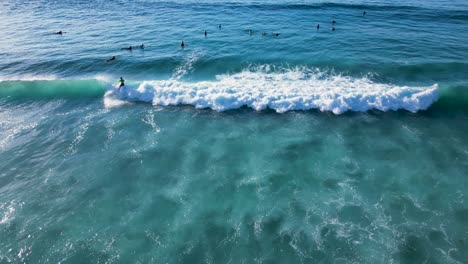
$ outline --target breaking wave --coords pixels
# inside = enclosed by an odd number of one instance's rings
[[[413,112],[426,109],[440,97],[437,84],[427,87],[413,87],[376,83],[366,77],[360,78],[324,73],[317,70],[301,68],[279,71],[271,71],[270,66],[262,66],[254,70],[250,69],[234,74],[218,75],[214,81],[186,82],[178,79],[145,81],[128,85],[119,89],[113,87],[106,93],[105,98],[129,101],[137,101],[150,102],[154,105],[166,106],[173,105],[191,105],[197,108],[209,108],[219,112],[246,106],[256,110],[272,109],[280,113],[293,110],[307,110],[316,109],[322,111],[328,111],[338,114],[348,111],[366,111],[374,109],[383,111],[404,109]]]

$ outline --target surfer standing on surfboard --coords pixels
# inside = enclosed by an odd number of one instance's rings
[[[119,81],[120,85],[119,88],[123,87],[125,85],[125,81],[121,76]]]

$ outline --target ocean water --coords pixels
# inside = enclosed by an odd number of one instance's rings
[[[0,263],[468,263],[468,1],[391,1],[250,1],[134,0],[103,1],[5,0],[0,3],[0,221]],[[116,88],[119,77],[126,79],[126,87]],[[120,50],[145,43],[145,49]]]

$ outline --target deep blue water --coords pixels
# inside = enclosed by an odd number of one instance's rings
[[[0,263],[468,263],[468,60],[468,1],[460,1],[210,1],[50,1],[5,1],[0,4],[0,231]],[[116,88],[120,76],[127,80],[124,87]],[[130,51],[120,48],[145,44]]]

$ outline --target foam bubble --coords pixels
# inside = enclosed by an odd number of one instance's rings
[[[292,110],[304,110],[317,109],[321,111],[330,111],[336,114],[340,114],[347,111],[367,111],[373,109],[384,111],[403,109],[413,112],[427,108],[438,99],[439,94],[437,85],[426,87],[410,87],[376,83],[367,78],[354,78],[347,76],[326,74],[317,70],[301,69],[285,70],[278,72],[273,72],[267,67],[254,70],[249,69],[233,75],[219,75],[216,80],[191,83],[175,79],[155,81],[144,81],[136,85],[130,85],[114,92],[117,97],[124,100],[151,102],[155,105],[192,105],[198,108],[210,108],[217,111],[222,111],[247,106],[256,110],[273,109],[280,113]]]

